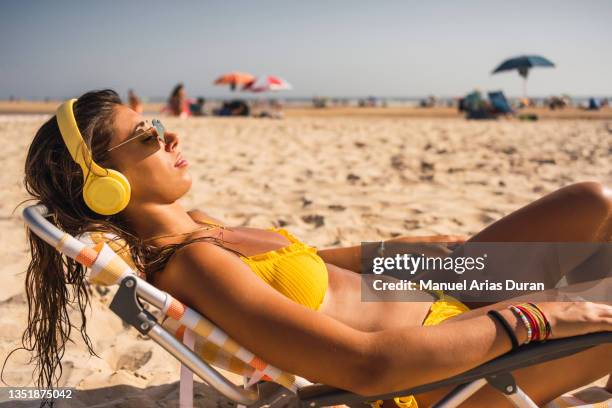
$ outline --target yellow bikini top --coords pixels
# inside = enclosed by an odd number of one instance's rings
[[[324,298],[328,285],[328,274],[326,265],[317,252],[316,248],[302,242],[285,229],[281,228],[269,228],[268,230],[276,232],[284,236],[289,240],[290,244],[282,248],[251,256],[241,258],[260,278],[284,295],[296,302],[317,311]]]
[[[289,240],[291,244],[278,249],[246,257],[240,256],[241,260],[247,264],[256,275],[286,297],[313,310],[318,310],[324,298],[328,285],[328,272],[325,264],[321,257],[317,255],[317,249],[302,242],[284,228],[276,228],[272,227],[267,230],[279,233]],[[224,228],[219,224],[208,222],[198,221],[198,222]]]

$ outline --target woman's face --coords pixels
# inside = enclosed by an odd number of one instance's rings
[[[109,152],[108,164],[126,176],[130,183],[131,189],[131,196],[130,203],[149,203],[168,204],[175,201],[186,193],[190,189],[192,181],[186,161],[182,161],[181,147],[178,135],[166,129],[165,134],[165,144],[155,138],[156,133],[152,132],[153,137],[139,137]],[[110,149],[151,127],[150,121],[146,121],[141,115],[124,105],[119,105],[115,108],[114,127],[114,132],[109,145]]]

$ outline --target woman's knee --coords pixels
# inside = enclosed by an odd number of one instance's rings
[[[608,187],[598,182],[583,182],[568,186],[569,192],[577,201],[577,209],[586,217],[585,222],[594,226],[594,234],[592,239],[595,241],[610,241],[612,238],[612,190]]]
[[[590,181],[572,184],[555,191],[519,209],[490,225],[472,237],[469,241],[474,242],[532,242],[536,241],[545,242],[592,242],[609,241],[612,236],[612,191],[601,183]]]
[[[557,191],[559,193],[564,195],[570,204],[576,203],[580,209],[588,211],[593,215],[603,218],[608,218],[612,213],[612,190],[599,182],[591,181],[581,182],[569,185]]]

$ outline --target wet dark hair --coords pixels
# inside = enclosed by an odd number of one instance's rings
[[[179,92],[184,88],[184,84],[182,83],[178,83],[173,89],[170,95],[170,99],[177,97]]]
[[[179,92],[185,87],[181,82],[175,86],[170,95],[167,101],[168,107],[170,111],[173,115],[178,116],[182,114],[183,108],[182,102],[179,96]]]
[[[160,247],[153,246],[139,238],[119,214],[108,216],[97,214],[87,207],[82,196],[83,178],[81,169],[72,159],[62,139],[55,115],[40,127],[33,139],[26,157],[24,184],[27,191],[32,197],[28,200],[46,206],[50,213],[49,219],[59,228],[74,236],[87,232],[97,231],[111,233],[124,240],[130,246],[130,254],[137,269],[149,282],[153,282],[155,274],[163,269],[172,255],[182,247],[196,241],[208,241],[223,247],[223,241],[214,237],[201,237]],[[58,382],[62,373],[62,358],[73,327],[77,328],[70,320],[68,308],[73,308],[75,302],[81,315],[80,333],[91,355],[99,357],[94,351],[86,330],[86,311],[92,292],[85,273],[85,267],[57,251],[26,227],[31,255],[31,260],[27,268],[25,283],[28,306],[28,326],[23,334],[21,348],[31,352],[36,363],[34,373],[38,372],[37,383],[38,388],[53,388],[54,382]],[[107,89],[85,93],[74,103],[74,113],[79,129],[96,162],[103,165],[108,158],[107,149],[111,140],[115,110],[122,102],[115,91]],[[40,405],[53,407],[54,401],[45,400]]]

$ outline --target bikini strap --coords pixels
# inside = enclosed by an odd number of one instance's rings
[[[209,227],[212,226],[217,227],[222,229],[226,229],[226,227],[216,223],[207,222],[203,222],[195,220],[197,224],[208,226],[209,228],[206,228],[203,226],[193,231],[185,232],[186,233],[168,234],[160,235],[156,236],[143,240],[143,242],[148,242],[156,239],[181,236],[192,234],[196,232],[206,229],[208,230],[213,229]]]
[[[198,220],[194,220],[197,222],[195,223],[201,224],[213,226],[223,229],[226,229],[226,227],[217,223],[213,222],[204,221]]]

